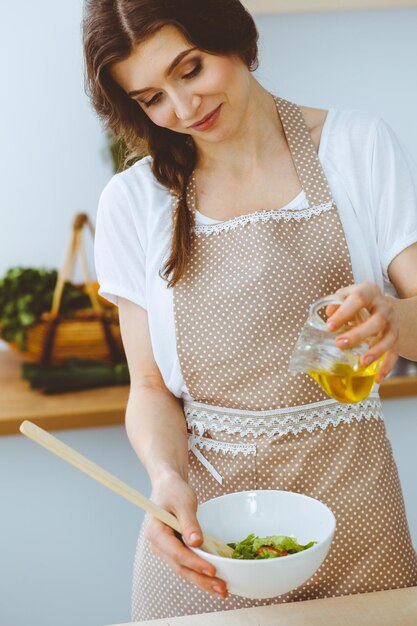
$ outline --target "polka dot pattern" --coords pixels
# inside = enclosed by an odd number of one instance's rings
[[[274,604],[412,586],[417,585],[417,558],[411,542],[398,475],[383,421],[377,414],[373,419],[316,430],[312,433],[258,438],[244,437],[246,443],[256,441],[258,455],[225,455],[211,451],[204,451],[205,455],[223,477],[223,485],[219,484],[190,452],[189,459],[190,482],[200,502],[234,491],[256,489],[279,489],[302,493],[321,500],[334,512],[337,522],[336,533],[328,556],[323,564],[305,584],[284,595],[262,600],[252,600],[230,594],[226,601],[206,592],[177,576],[162,559],[153,555],[144,536],[147,518],[140,532],[134,568],[132,620],[138,621]],[[224,441],[236,441],[236,436],[208,431],[206,435]]]
[[[324,400],[326,396],[311,378],[305,375],[291,376],[288,371],[288,363],[295,343],[307,316],[308,305],[317,299],[353,282],[345,240],[340,228],[337,210],[333,209],[306,221],[255,223],[231,231],[196,238],[189,266],[183,279],[176,287],[174,297],[176,318],[177,348],[184,378],[191,396],[204,403],[251,410],[266,410]]]
[[[308,375],[291,376],[288,371],[288,364],[293,347],[307,316],[309,303],[353,283],[350,257],[337,209],[334,204],[331,209],[305,220],[292,219],[250,223],[232,230],[194,238],[190,262],[183,278],[174,290],[177,349],[183,376],[190,394],[201,402],[226,407],[253,410],[266,410],[320,401],[328,397]],[[294,159],[301,181],[308,180],[307,199],[313,198],[322,204],[329,201],[327,182],[299,108],[276,97],[277,107],[290,145],[296,152]],[[193,209],[193,190],[189,188],[190,205]]]
[[[296,105],[280,98],[274,97],[287,141],[300,182],[309,202],[310,206],[326,203],[332,200],[332,195],[314,145],[312,141],[304,118],[300,108]]]
[[[349,253],[335,203],[330,210],[311,212],[309,219],[275,219],[244,222],[236,228],[221,230],[209,235],[194,236],[191,260],[183,278],[174,290],[177,348],[182,372],[191,396],[198,402],[214,406],[250,411],[261,411],[302,405],[328,400],[324,393],[308,376],[291,377],[288,372],[289,356],[306,317],[309,303],[353,282]],[[282,489],[306,494],[321,500],[333,510],[337,521],[336,535],[327,559],[308,583],[282,596],[264,600],[251,600],[232,595],[224,600],[203,591],[176,575],[162,559],[152,554],[144,534],[148,517],[141,528],[135,560],[132,599],[132,621],[149,620],[417,585],[417,558],[410,539],[398,475],[381,416],[376,412],[373,417],[279,436],[218,432],[208,426],[204,436],[220,442],[256,444],[256,454],[224,454],[208,447],[203,454],[224,479],[221,486],[194,455],[189,451],[189,480],[200,502],[228,493],[250,489]],[[300,110],[296,105],[276,98],[277,107],[300,180],[311,208],[332,202],[331,193]]]

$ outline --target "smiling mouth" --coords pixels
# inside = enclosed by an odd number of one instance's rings
[[[219,110],[222,105],[219,105],[218,107],[206,116],[196,123],[190,126],[189,128],[197,128],[210,121],[212,117],[214,117]]]

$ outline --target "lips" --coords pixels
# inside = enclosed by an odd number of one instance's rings
[[[212,120],[210,119],[215,116],[218,112],[220,109],[221,105],[218,106],[218,107],[211,112],[196,123],[190,126],[189,128],[198,128],[208,122]]]

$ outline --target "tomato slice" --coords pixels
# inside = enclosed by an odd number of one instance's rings
[[[277,549],[271,546],[261,546],[261,547],[257,549],[256,553],[261,556],[263,553],[267,553],[275,555],[276,557],[287,556],[288,552],[286,551]]]

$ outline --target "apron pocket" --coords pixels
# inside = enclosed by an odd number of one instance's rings
[[[256,444],[248,443],[220,441],[210,438],[189,433],[189,484],[195,489],[199,503],[219,496],[238,491],[252,490],[256,488]]]

